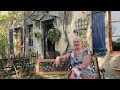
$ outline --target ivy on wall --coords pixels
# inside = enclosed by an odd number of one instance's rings
[[[29,35],[39,39],[40,37],[41,39],[42,35],[41,33],[36,31],[37,32],[33,32]]]

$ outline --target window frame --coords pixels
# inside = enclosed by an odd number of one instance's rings
[[[108,11],[108,19],[109,31],[109,46],[111,56],[113,53],[113,55],[116,54],[120,54],[120,51],[113,51],[112,44],[112,24],[111,15],[111,11]]]

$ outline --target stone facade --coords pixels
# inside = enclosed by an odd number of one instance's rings
[[[61,56],[65,50],[67,46],[67,42],[65,40],[65,35],[63,31],[63,22],[64,18],[63,15],[63,11],[50,11],[40,22],[39,26],[37,26],[36,27],[35,22],[28,23],[30,22],[29,19],[27,25],[32,24],[33,24],[33,31],[37,31],[41,33],[43,36],[43,31],[42,22],[47,20],[51,19],[50,14],[51,16],[54,15],[59,17],[61,17],[56,19],[57,24],[56,27],[61,31],[62,35],[62,36],[57,44],[56,42],[55,45],[55,50],[60,52]],[[73,48],[73,40],[76,36],[77,35],[73,33],[73,30],[75,30],[75,21],[76,21],[81,18],[83,18],[87,16],[87,14],[91,13],[91,12],[75,11],[68,11],[69,15],[68,16],[68,24],[64,27],[66,27],[66,29],[70,43],[70,46],[72,50]],[[43,54],[43,45],[41,40],[36,40],[38,39],[33,38],[34,44],[33,46],[37,48],[36,50],[38,50],[39,54]],[[91,33],[91,16],[88,16],[89,18],[88,28],[87,33],[88,31],[87,36],[87,40],[90,46],[91,51],[92,49],[92,45],[91,41],[92,43],[91,39],[92,41],[90,34],[88,33]],[[28,44],[28,43],[26,43],[26,50],[27,52]],[[27,38],[26,37],[26,42],[28,42],[27,40],[29,39]]]

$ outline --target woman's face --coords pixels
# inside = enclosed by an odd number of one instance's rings
[[[73,42],[75,50],[77,48],[81,48],[82,43],[81,42],[79,39],[75,39]]]

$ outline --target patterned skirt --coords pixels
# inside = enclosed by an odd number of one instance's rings
[[[89,65],[87,68],[81,68],[77,65],[73,67],[70,73],[68,78],[71,79],[95,79],[95,75],[96,77],[94,70],[92,68],[91,69]]]

